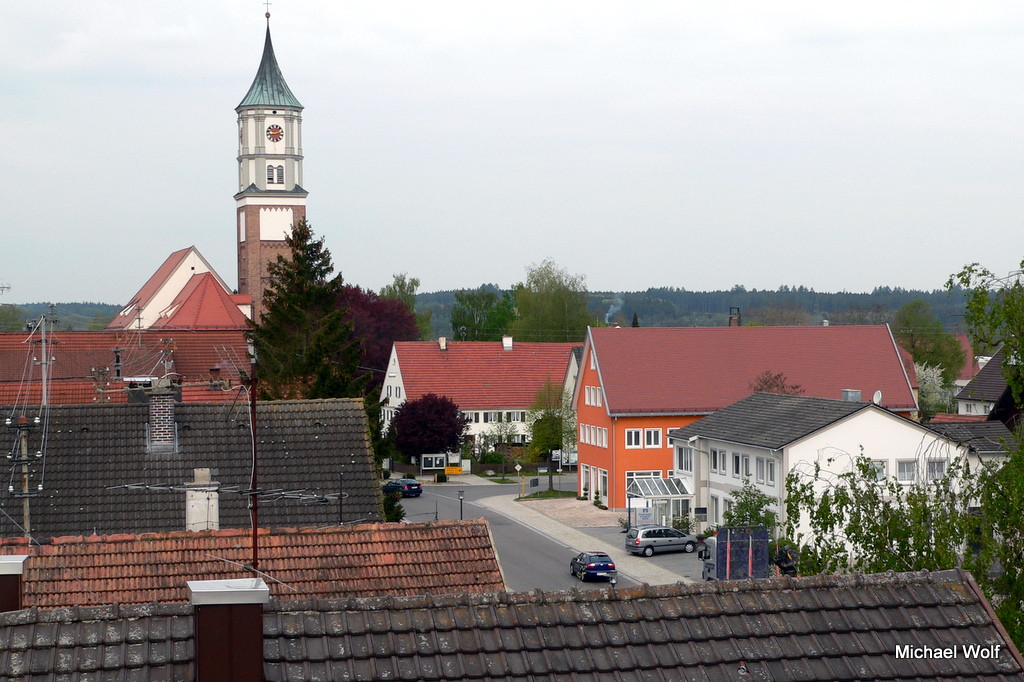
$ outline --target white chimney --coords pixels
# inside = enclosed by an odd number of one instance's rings
[[[503,350],[507,351],[511,351],[513,348],[513,336],[503,336],[502,338]]]
[[[186,509],[185,530],[192,531],[219,530],[219,496],[218,491],[219,483],[211,480],[211,472],[209,468],[195,468],[194,473],[194,481],[186,484]]]
[[[442,336],[438,338],[439,349],[442,351],[446,351],[447,347],[447,341],[446,337]]]

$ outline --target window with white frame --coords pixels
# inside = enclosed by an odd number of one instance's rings
[[[626,443],[626,448],[639,448],[643,447],[642,436],[642,429],[627,429],[625,433]]]
[[[586,444],[586,430],[585,425],[581,423],[579,426],[579,438],[580,442]]]
[[[740,454],[733,452],[732,455],[732,476],[735,478],[739,478],[741,475],[741,460],[742,458]]]
[[[765,474],[766,466],[765,458],[761,457],[757,457],[755,464],[756,477],[756,481],[763,484],[765,481]]]
[[[904,460],[900,461],[897,461],[897,480],[902,483],[911,483],[916,480],[917,462],[914,460]]]
[[[580,474],[581,488],[580,492],[582,496],[586,490],[589,495],[591,468],[588,464],[581,464],[580,467],[581,476]]]
[[[936,481],[940,480],[945,476],[947,460],[929,460],[926,464],[927,481]]]
[[[775,461],[771,458],[767,458],[766,463],[766,484],[770,485],[774,485],[776,481],[775,476]]]
[[[608,447],[608,429],[605,427],[601,427],[598,429],[599,433],[599,441],[598,445],[601,447],[606,448]]]
[[[599,469],[599,492],[604,501],[607,502],[608,492],[608,471],[604,469]]]
[[[709,467],[712,472],[717,473],[724,470],[726,467],[726,452],[713,448],[709,450]]]
[[[661,429],[653,428],[649,428],[644,430],[645,438],[645,447],[650,448],[661,448],[661,438],[662,434]]]
[[[709,523],[716,524],[720,522],[719,512],[720,514],[719,497],[712,495],[710,498]]]
[[[751,475],[751,464],[749,455],[743,455],[743,476],[748,479]]]
[[[677,446],[677,468],[688,473],[693,473],[693,449],[688,446]]]

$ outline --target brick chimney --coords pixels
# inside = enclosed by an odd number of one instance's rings
[[[0,560],[0,612],[16,611],[23,609],[22,596],[22,579],[25,561],[29,555],[1,555]]]
[[[219,530],[219,483],[211,480],[211,470],[207,468],[195,468],[194,473],[194,481],[185,484],[186,490],[185,530],[190,531]]]
[[[155,382],[152,388],[148,392],[149,417],[148,434],[150,451],[174,452],[176,445],[175,408],[176,390],[168,379],[163,379]]]
[[[728,322],[728,327],[737,327],[741,326],[741,321],[740,308],[735,306],[730,307]]]
[[[200,682],[259,682],[263,680],[263,605],[269,601],[269,589],[260,577],[228,580],[187,581],[191,602],[194,608],[194,631],[196,679]]]

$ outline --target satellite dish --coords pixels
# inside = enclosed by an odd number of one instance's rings
[[[876,390],[873,395],[872,400],[873,404],[880,405],[882,398],[882,393],[880,390]]]

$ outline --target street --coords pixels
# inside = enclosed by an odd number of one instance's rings
[[[572,588],[607,587],[605,582],[581,582],[569,574],[568,565],[573,556],[580,551],[594,548],[586,547],[574,548],[539,532],[511,518],[480,505],[478,501],[490,496],[516,494],[519,488],[517,484],[502,485],[468,485],[463,487],[462,518],[483,518],[487,520],[508,590],[519,591],[536,589],[549,590],[562,590]],[[459,488],[452,485],[424,485],[422,497],[402,499],[407,522],[460,519]],[[676,565],[683,563],[697,565],[694,555],[673,554],[650,558],[628,557],[628,562],[655,562]],[[595,535],[600,534],[601,540],[619,546],[622,540],[617,530],[595,529]],[[620,573],[617,585],[623,586],[636,585],[635,581]],[[618,567],[621,572],[625,568],[619,563]]]

